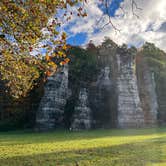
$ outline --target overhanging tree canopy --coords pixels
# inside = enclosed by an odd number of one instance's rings
[[[22,96],[26,96],[28,92],[32,89],[36,80],[40,77],[41,73],[44,73],[48,77],[52,72],[56,70],[58,64],[63,65],[69,61],[65,53],[68,47],[66,43],[66,34],[57,32],[55,27],[61,26],[61,22],[56,15],[59,10],[63,11],[64,14],[63,17],[66,21],[70,20],[74,12],[80,17],[85,17],[87,14],[84,8],[84,3],[89,2],[86,0],[1,0],[0,3],[0,72],[2,79],[7,81],[7,86],[9,87],[11,95],[17,98]],[[110,15],[109,6],[112,0],[98,0],[101,4],[105,6],[105,14],[107,14],[109,18],[108,24],[111,24],[116,31],[118,29],[112,24]],[[41,52],[38,52],[37,56],[32,56],[31,53],[34,49],[41,47],[46,50],[46,54],[45,59],[41,56]],[[131,0],[132,11],[134,11],[134,8],[139,9],[135,1]],[[76,12],[72,11],[73,6]]]
[[[85,16],[85,13],[83,13],[79,6],[84,2],[81,0],[21,0],[2,0],[0,3],[0,70],[2,78],[7,81],[8,86],[12,95],[17,98],[21,96],[25,96],[29,90],[33,88],[34,82],[40,75],[40,71],[45,72],[46,75],[50,75],[51,72],[56,70],[57,64],[51,60],[52,57],[56,57],[60,59],[59,63],[63,64],[69,61],[69,60],[66,56],[65,52],[67,48],[66,41],[66,34],[64,33],[60,34],[56,31],[56,27],[61,25],[56,15],[58,10],[63,10],[63,11],[67,21],[73,13],[68,11],[68,7],[70,9],[77,4],[78,10],[80,16]],[[40,51],[37,56],[32,56],[30,53],[37,47],[44,47],[46,51],[46,56],[45,61],[42,60]],[[57,46],[55,53],[55,46]],[[49,44],[47,43],[49,40]]]

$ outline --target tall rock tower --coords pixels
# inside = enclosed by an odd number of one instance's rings
[[[98,75],[95,87],[94,86],[94,90],[92,94],[90,94],[91,96],[91,103],[93,110],[93,114],[95,122],[95,128],[97,127],[104,128],[108,128],[112,126],[112,122],[111,117],[112,119],[111,100],[112,88],[111,67],[107,65],[102,67],[99,74]]]
[[[117,107],[118,114],[118,127],[122,128],[135,127],[140,127],[144,126],[144,115],[141,105],[138,88],[137,83],[137,79],[135,71],[135,58],[131,56],[119,55],[117,55],[118,73],[117,81],[118,101],[118,109]]]
[[[68,65],[65,65],[65,66],[52,76],[48,78],[48,80],[45,87],[45,91],[44,95],[41,100],[39,108],[37,112],[36,119],[36,128],[40,130],[46,130],[53,129],[60,126],[63,126],[64,110],[65,104],[66,106],[66,101],[68,97]]]
[[[144,113],[145,125],[148,126],[153,126],[157,125],[157,124],[158,104],[156,90],[156,85],[154,77],[154,73],[152,72],[151,72],[150,68],[147,63],[145,57],[141,56],[137,56],[137,75],[139,91],[140,95],[141,103]]]

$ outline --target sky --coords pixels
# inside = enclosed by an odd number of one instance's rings
[[[116,31],[110,24],[102,28],[108,21],[108,15],[107,17],[105,11],[98,0],[89,0],[85,6],[88,16],[83,18],[78,17],[74,14],[71,20],[62,26],[63,30],[65,30],[68,35],[67,42],[72,45],[78,45],[85,46],[91,39],[95,45],[99,45],[103,41],[105,36],[109,37],[115,42],[119,45],[125,43],[129,45],[129,46],[133,45],[137,47],[141,47],[144,42],[146,41],[154,43],[156,46],[165,51],[166,51],[166,0],[136,0],[137,5],[141,10],[135,8],[133,12],[137,15],[133,15],[131,8],[131,0],[112,0],[110,6],[110,13],[111,19],[114,25],[120,31]],[[123,7],[124,11],[120,9]]]

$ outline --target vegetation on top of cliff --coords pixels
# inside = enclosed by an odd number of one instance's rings
[[[158,58],[162,58],[158,56],[166,56],[165,52],[161,50],[152,43],[146,42],[143,46],[142,48],[144,49],[142,49],[145,56],[148,56]]]
[[[115,42],[108,37],[105,37],[104,40],[99,47],[99,48],[102,47],[115,49],[119,46],[115,43]]]
[[[166,53],[155,46],[154,44],[146,42],[143,47],[143,48],[139,53],[139,55],[143,56],[146,60],[146,61],[148,64],[152,72],[154,72],[156,81],[158,80],[158,84],[161,80],[161,79],[166,81]],[[161,86],[162,88],[162,85]]]
[[[77,79],[78,83],[82,83],[84,82],[85,84],[92,80],[92,76],[96,73],[97,69],[97,51],[96,47],[93,51],[91,48],[85,49],[77,47],[74,47],[70,49],[70,53],[72,58],[71,59],[70,65],[71,79],[76,81]]]
[[[106,61],[108,56],[115,56],[118,48],[118,45],[111,40],[110,38],[106,37],[105,36],[105,40],[100,44],[102,45],[96,46],[93,43],[93,42],[88,43],[86,48],[76,47],[71,47],[68,52],[69,55],[71,60],[69,64],[70,68],[70,73],[71,80],[76,81],[80,84],[81,83],[83,83],[85,85],[92,81],[96,80],[96,77],[102,66],[103,65],[104,65],[102,61]],[[102,53],[101,51],[102,49]]]
[[[148,63],[153,71],[154,72],[157,74],[161,74],[161,73],[166,71],[166,53],[155,46],[154,44],[146,42],[143,46],[143,48],[140,53],[146,58]]]

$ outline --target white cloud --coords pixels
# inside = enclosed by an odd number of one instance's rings
[[[139,19],[131,13],[131,0],[125,0],[121,5],[124,7],[126,15],[122,16],[122,9],[118,9],[116,12],[117,17],[113,17],[112,20],[113,24],[120,30],[120,32],[116,32],[111,25],[106,26],[105,28],[97,33],[94,33],[96,22],[101,16],[103,14],[101,10],[97,4],[97,0],[91,0],[86,6],[88,15],[85,19],[83,18],[73,17],[70,23],[72,23],[72,26],[69,26],[69,32],[74,35],[81,32],[86,32],[88,37],[87,43],[89,40],[93,40],[95,44],[100,44],[104,38],[104,36],[108,36],[118,44],[126,43],[131,44],[138,46],[145,41],[153,42],[160,48],[166,51],[166,33],[158,31],[158,30],[163,23],[166,22],[166,0],[136,0],[137,4],[142,10],[134,9],[135,13],[139,16]],[[107,21],[105,19],[100,23],[104,25]]]

